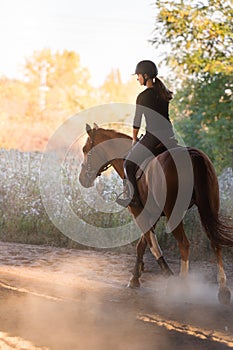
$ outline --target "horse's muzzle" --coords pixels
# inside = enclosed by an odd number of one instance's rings
[[[84,174],[84,172],[81,172],[79,176],[79,181],[82,186],[86,188],[89,188],[94,186],[94,180]]]

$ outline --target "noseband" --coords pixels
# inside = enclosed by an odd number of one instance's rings
[[[87,154],[87,160],[86,164],[82,163],[81,165],[82,169],[84,169],[86,173],[86,176],[90,179],[94,178],[94,176],[96,177],[101,176],[102,172],[106,171],[108,168],[112,166],[112,165],[109,161],[104,164],[99,170],[100,171],[96,172],[96,169],[92,169],[92,166],[91,166],[93,155],[97,154],[99,156],[95,148],[94,147],[94,142],[92,138],[91,140],[91,148],[89,152]]]

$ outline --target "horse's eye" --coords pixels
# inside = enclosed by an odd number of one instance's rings
[[[86,153],[86,147],[85,145],[82,149],[83,153]]]

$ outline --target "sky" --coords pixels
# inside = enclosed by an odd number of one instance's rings
[[[52,51],[62,51],[66,49],[77,52],[80,56],[82,66],[87,67],[91,75],[91,83],[95,86],[101,85],[112,69],[119,68],[123,81],[128,81],[135,69],[137,62],[143,59],[150,59],[157,62],[160,55],[148,41],[152,38],[156,11],[152,0],[120,0],[116,1],[102,0],[95,1],[91,0],[0,0],[0,41],[1,45],[0,66],[0,74],[12,78],[20,77],[21,70],[26,58],[32,56],[33,52],[49,47]]]

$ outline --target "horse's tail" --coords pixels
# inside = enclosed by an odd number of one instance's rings
[[[198,150],[194,149],[190,149],[189,152],[192,160],[194,172],[194,188],[195,202],[198,208],[201,220],[202,225],[210,240],[215,246],[233,246],[233,234],[232,236],[233,228],[229,225],[224,222],[224,217],[220,218],[219,211],[220,202],[218,180],[213,165],[207,156],[202,152]]]

